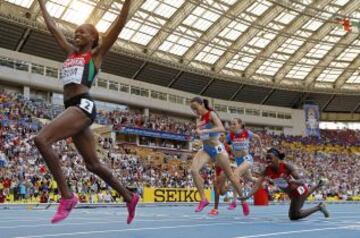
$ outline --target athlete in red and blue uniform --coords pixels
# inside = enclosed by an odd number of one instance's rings
[[[191,168],[194,182],[201,196],[201,200],[195,212],[201,212],[209,203],[206,198],[203,185],[203,181],[200,175],[200,171],[207,163],[212,162],[223,170],[225,175],[230,181],[238,193],[241,193],[242,188],[239,182],[235,177],[231,168],[228,153],[227,153],[223,144],[219,140],[220,133],[225,132],[225,129],[219,117],[211,108],[208,100],[196,97],[191,100],[191,108],[198,118],[196,128],[196,132],[203,144],[203,149],[197,152],[193,160],[192,169]],[[244,201],[244,205],[248,211],[249,209],[248,204]]]
[[[258,180],[252,176],[251,171],[252,166],[254,162],[253,157],[250,153],[250,143],[253,139],[257,140],[261,153],[262,151],[262,145],[260,136],[254,133],[250,130],[246,129],[241,119],[236,118],[231,121],[230,130],[227,136],[226,140],[226,144],[230,145],[231,151],[234,156],[234,159],[237,167],[234,172],[237,179],[245,178],[250,181],[256,182]],[[234,200],[230,204],[228,209],[231,210],[235,209],[237,205],[237,194],[234,190]]]
[[[266,160],[268,165],[263,172],[256,185],[248,196],[247,198],[252,196],[261,186],[263,182],[267,180],[270,183],[275,185],[280,188],[283,192],[287,194],[291,200],[289,212],[289,216],[290,220],[296,220],[304,218],[314,213],[319,211],[323,213],[325,217],[329,217],[330,215],[326,208],[325,204],[321,202],[317,206],[310,208],[306,209],[302,209],[303,206],[306,200],[314,191],[318,189],[325,184],[326,179],[320,179],[318,183],[314,186],[309,189],[304,180],[299,174],[293,165],[287,162],[284,162],[285,154],[281,153],[275,148],[271,148],[267,153]]]
[[[251,181],[257,181],[257,179],[252,176],[251,172],[251,168],[253,164],[253,156],[249,153],[250,147],[250,142],[254,137],[259,143],[261,149],[261,140],[260,136],[245,128],[243,124],[241,119],[236,118],[231,121],[230,130],[226,137],[225,141],[225,145],[229,148],[229,152],[234,158],[236,164],[234,172],[237,181],[244,177]],[[224,176],[218,173],[220,175],[216,177],[216,184],[217,189],[215,189],[215,206],[213,210],[208,215],[217,215],[218,213],[217,207],[219,198],[219,193],[223,195],[225,190],[225,181]],[[234,189],[234,198],[233,202],[229,204],[229,210],[235,209],[237,205],[237,193]],[[243,210],[244,214],[247,215],[246,210]]]

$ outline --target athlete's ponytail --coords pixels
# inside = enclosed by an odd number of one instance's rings
[[[209,111],[214,111],[212,108],[211,106],[210,108],[209,101],[208,99],[203,99],[203,103],[205,108]]]
[[[213,107],[210,107],[209,102],[209,100],[205,99],[200,98],[202,97],[194,97],[191,101],[191,103],[195,102],[199,104],[204,106],[208,111],[215,111],[211,108]]]

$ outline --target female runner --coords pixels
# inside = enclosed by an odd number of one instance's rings
[[[260,150],[262,153],[262,145],[260,136],[245,128],[241,119],[237,118],[231,121],[230,131],[226,138],[226,143],[229,145],[234,156],[237,167],[234,172],[236,179],[240,181],[240,178],[244,177],[250,181],[256,182],[258,180],[252,176],[251,172],[251,168],[253,164],[253,156],[249,153],[250,145],[250,140],[255,139],[258,141]],[[237,205],[237,194],[234,189],[234,200],[230,204],[228,209],[231,210],[235,209]]]
[[[299,174],[295,167],[289,163],[283,161],[285,157],[285,154],[281,153],[275,148],[271,148],[267,153],[266,160],[268,165],[250,194],[249,194],[247,198],[251,197],[261,186],[264,181],[267,180],[271,183],[276,185],[284,192],[288,195],[291,200],[289,212],[289,216],[290,220],[296,220],[304,218],[314,213],[319,211],[323,213],[325,217],[329,217],[330,215],[326,208],[325,204],[321,202],[317,206],[310,208],[306,209],[302,209],[303,206],[306,200],[314,191],[318,189],[325,184],[326,180],[320,179],[317,185],[316,185],[310,189],[306,185],[304,180]]]
[[[243,177],[250,181],[256,182],[257,180],[251,173],[251,168],[253,164],[253,157],[249,154],[250,140],[254,138],[259,142],[261,148],[262,148],[260,136],[256,134],[249,130],[245,129],[241,119],[236,118],[231,121],[230,130],[226,137],[225,143],[230,150],[235,159],[235,162],[237,167],[234,172],[235,178],[239,181]],[[216,175],[221,174],[216,179],[217,182],[216,185],[221,188],[215,189],[215,203],[216,207],[208,214],[212,215],[218,215],[217,205],[218,203],[217,199],[219,199],[219,192],[224,195],[225,187],[225,182],[224,175],[217,171]],[[235,209],[237,205],[237,194],[234,188],[234,198],[233,202],[229,204],[229,210]]]
[[[69,43],[62,32],[57,28],[55,23],[49,14],[43,0],[38,0],[42,12],[47,26],[58,44],[67,54],[67,59],[64,63],[62,68],[60,77],[64,85],[64,97],[65,111],[63,112],[49,124],[43,128],[34,139],[35,144],[39,150],[58,185],[59,190],[62,197],[56,213],[50,222],[56,223],[65,219],[78,202],[78,198],[72,193],[68,187],[56,153],[52,148],[52,144],[58,141],[71,137],[77,149],[84,159],[87,169],[97,175],[118,192],[123,197],[128,209],[128,216],[127,223],[130,224],[135,216],[135,209],[139,199],[139,196],[130,192],[113,176],[111,171],[100,162],[96,152],[96,143],[93,135],[89,127],[94,122],[96,115],[96,108],[93,100],[89,94],[89,91],[98,73],[104,57],[117,39],[126,22],[129,10],[131,4],[131,0],[126,0],[123,5],[120,16],[119,15],[102,39],[101,45],[99,42],[99,34],[94,26],[90,24],[85,24],[78,27],[75,31],[73,44]]]
[[[204,99],[204,100],[199,97],[194,97],[191,102],[191,108],[198,117],[196,133],[199,135],[203,143],[203,149],[196,154],[192,166],[192,173],[195,184],[201,196],[201,200],[195,212],[201,212],[209,203],[206,198],[203,186],[203,181],[200,175],[200,170],[203,166],[211,161],[216,163],[221,168],[222,168],[225,174],[239,194],[241,194],[241,185],[236,179],[231,169],[228,155],[223,144],[219,140],[219,133],[225,132],[224,126],[216,113],[210,108],[208,100]],[[244,215],[249,215],[249,207],[245,200],[243,200],[242,205],[243,205]]]

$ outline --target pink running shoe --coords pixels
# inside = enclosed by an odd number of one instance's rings
[[[215,216],[219,215],[219,211],[217,209],[213,209],[207,214],[211,216]]]
[[[209,203],[207,199],[200,201],[199,205],[198,206],[195,210],[195,212],[201,212],[205,207],[209,205]]]
[[[233,201],[233,202],[229,204],[228,209],[229,210],[234,210],[237,206],[237,205],[236,201]]]
[[[134,194],[132,198],[131,202],[127,203],[128,214],[127,223],[127,224],[131,224],[131,223],[133,220],[135,216],[135,213],[136,207],[138,203],[140,198],[139,195],[135,194]]]
[[[52,225],[53,224],[57,223],[67,218],[73,208],[77,205],[78,201],[78,199],[74,194],[73,198],[67,199],[60,199],[60,203],[57,209],[57,211],[55,215],[53,217],[51,221]]]
[[[250,209],[248,203],[245,201],[244,201],[240,204],[242,204],[243,212],[244,216],[248,216],[250,213]]]

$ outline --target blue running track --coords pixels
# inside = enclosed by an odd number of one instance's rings
[[[80,238],[84,237],[89,238],[246,238],[269,237],[296,238],[302,237],[331,238],[360,238],[360,204],[345,204],[327,205],[332,217],[326,220],[320,212],[304,220],[295,222],[289,221],[287,216],[288,206],[282,205],[276,205],[265,207],[252,207],[250,217],[243,217],[239,207],[234,211],[227,211],[225,207],[221,207],[219,216],[210,218],[207,214],[210,208],[205,209],[202,214],[194,214],[194,208],[189,206],[168,206],[138,207],[136,219],[132,225],[125,225],[126,215],[125,208],[110,208],[76,209],[65,222],[52,226],[49,221],[55,210],[51,208],[47,210],[5,209],[0,209],[0,238],[40,238],[53,237],[64,238],[71,237]]]

